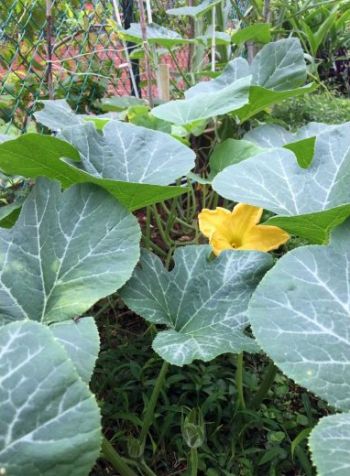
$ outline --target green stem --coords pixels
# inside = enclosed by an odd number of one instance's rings
[[[159,373],[149,401],[147,405],[144,417],[139,439],[142,450],[143,452],[145,445],[147,435],[152,424],[154,419],[154,413],[158,398],[163,386],[165,379],[165,377],[169,367],[169,364],[164,360],[161,369]]]
[[[144,235],[142,235],[143,244],[145,248],[150,250],[150,251],[154,250],[155,251],[162,256],[165,257],[167,256],[167,253],[160,247],[154,243],[152,241],[152,245],[149,247],[147,246],[147,242],[145,239]]]
[[[193,86],[191,84],[184,73],[182,67],[180,67],[179,63],[178,63],[176,55],[174,53],[171,48],[168,48],[169,53],[173,61],[178,72],[184,81],[188,88],[189,87]]]
[[[196,230],[196,226],[194,226],[190,224],[176,216],[174,216],[173,219],[174,222],[177,222],[191,229]],[[173,212],[167,208],[165,204],[163,202],[161,205],[165,212],[170,216]],[[175,201],[174,200],[175,205],[174,206],[174,211],[175,213],[176,205]]]
[[[152,208],[153,214],[155,218],[158,229],[160,233],[161,237],[166,245],[169,247],[173,246],[172,245],[171,239],[166,235],[162,222],[161,218],[158,212],[157,206],[156,205],[152,205]]]
[[[145,233],[144,238],[145,236],[145,241],[147,244],[147,246],[148,250],[151,246],[151,209],[149,205],[146,209],[146,216]]]
[[[249,408],[254,409],[259,408],[274,381],[277,372],[277,368],[271,360],[268,366],[263,379],[259,388],[254,398],[249,402]]]
[[[168,237],[170,237],[170,235],[176,216],[175,212],[176,210],[176,199],[173,199],[172,203],[171,204],[170,210],[166,207],[165,203],[163,203],[161,204],[164,210],[166,210],[167,214],[168,214],[165,232]]]
[[[137,474],[127,465],[123,459],[117,452],[113,447],[109,441],[103,436],[102,445],[102,454],[105,459],[108,460],[115,470],[122,476],[137,476]]]
[[[141,463],[142,470],[143,468],[144,476],[157,476],[149,467],[143,460]]]
[[[190,475],[193,476],[197,476],[198,472],[198,455],[197,448],[191,448],[190,453]]]
[[[245,409],[246,407],[244,395],[243,381],[244,367],[244,356],[242,351],[241,353],[237,355],[236,368],[236,384],[238,396],[238,408],[241,409]]]

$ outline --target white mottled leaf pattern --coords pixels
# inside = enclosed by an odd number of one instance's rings
[[[87,476],[100,452],[101,439],[100,414],[98,406],[87,386],[79,377],[73,364],[62,347],[56,340],[48,327],[32,321],[23,321],[9,324],[0,328],[0,403],[1,407],[0,422],[0,467],[4,469],[9,476]]]
[[[175,46],[183,44],[192,43],[193,40],[183,37],[178,33],[155,23],[151,23],[146,26],[146,30],[147,40],[150,44],[155,44],[161,46],[170,48]],[[143,43],[143,36],[141,27],[139,23],[131,23],[129,28],[125,30],[119,30],[119,35],[127,41],[131,41],[135,43]]]
[[[295,38],[289,38],[265,45],[254,59],[250,67],[244,58],[237,58],[228,63],[222,74],[213,80],[200,82],[186,91],[184,100],[171,101],[156,107],[152,110],[152,114],[161,119],[180,125],[186,125],[220,115],[236,112],[237,116],[243,121],[273,103],[298,94],[306,93],[308,89],[298,88],[306,81],[306,65],[302,49],[299,40]]]
[[[76,126],[82,123],[82,116],[74,113],[73,111],[65,99],[61,99],[57,100],[44,100],[40,102],[44,107],[43,109],[34,113],[35,119],[41,124],[47,127],[51,130],[57,132],[63,128]]]
[[[287,144],[316,136],[326,131],[329,131],[339,126],[313,122],[310,123],[302,127],[295,133],[289,131],[280,125],[274,124],[265,124],[251,130],[244,135],[244,139],[264,148],[275,148],[282,147]]]
[[[293,232],[294,217],[319,212],[328,211],[344,205],[340,210],[340,223],[349,215],[350,189],[348,185],[350,177],[350,122],[321,133],[316,140],[314,157],[311,165],[306,170],[299,167],[292,152],[284,149],[276,149],[260,154],[227,168],[216,176],[212,184],[214,189],[222,196],[231,200],[242,202],[265,208],[279,215],[283,215],[285,225],[291,227],[286,230]],[[315,227],[329,227],[328,219],[324,217],[320,219],[326,223],[315,223]],[[313,220],[310,216],[309,229],[313,229]],[[284,224],[275,222],[280,226]]]
[[[350,202],[350,190],[346,183],[350,176],[350,123],[338,127],[319,135],[316,141],[315,156],[312,165],[306,170],[299,167],[293,154],[286,150],[278,149],[260,154],[238,164],[227,168],[215,178],[213,185],[215,190],[226,198],[263,207],[278,214],[295,215],[328,209]]]
[[[165,12],[169,15],[180,16],[185,16],[198,17],[205,14],[218,4],[222,2],[222,0],[204,0],[195,6],[183,7],[169,9]]]
[[[312,457],[318,470],[318,476],[348,476],[350,473],[350,413],[327,416],[321,419],[312,432],[309,439],[309,445],[312,452]]]
[[[282,370],[285,374],[332,405],[342,410],[350,410],[350,264],[349,237],[347,233],[344,243],[344,234],[337,235],[329,246],[309,246],[296,249],[281,258],[271,271],[265,277],[253,295],[249,308],[249,317],[255,337],[262,348]]]
[[[233,83],[239,79],[249,76],[250,70],[248,62],[243,58],[235,58],[227,64],[223,71],[221,75],[214,79],[210,81],[206,81],[198,82],[197,84],[185,91],[185,98],[190,99],[200,94],[207,94],[214,93],[220,90],[225,88]]]
[[[80,315],[99,299],[112,293],[125,283],[130,276],[139,256],[140,231],[136,219],[108,193],[98,187],[88,184],[74,186],[62,193],[59,183],[40,178],[24,204],[20,216],[13,228],[9,230],[0,230],[0,323],[23,319],[33,319],[48,323],[65,320]]]
[[[224,87],[219,87],[209,93],[200,92],[202,93],[191,96],[189,99],[171,101],[167,103],[159,105],[152,110],[152,114],[159,118],[173,123],[179,125],[183,125],[190,124],[196,121],[205,120],[215,116],[222,115],[240,108],[248,103],[249,92],[249,88],[251,80],[251,76],[246,76],[235,81]]]
[[[91,378],[99,352],[100,342],[98,331],[93,317],[85,317],[83,318],[56,323],[50,326],[51,331],[60,344],[64,346],[66,352],[73,363],[80,377],[88,384]]]
[[[72,144],[79,152],[81,162],[68,161],[72,166],[77,167],[95,177],[125,182],[161,185],[167,185],[184,176],[194,167],[195,155],[192,150],[168,134],[116,120],[109,120],[100,133],[92,122],[83,121],[81,116],[75,114],[64,100],[49,101],[43,101],[44,109],[36,114],[37,120],[50,128],[59,132],[58,137]],[[69,117],[66,121],[66,116],[59,113],[62,108]]]
[[[126,304],[135,312],[151,322],[166,325],[169,329],[159,333],[153,343],[154,350],[169,362],[180,366],[191,362],[196,359],[208,361],[220,354],[228,352],[239,352],[243,350],[253,352],[257,350],[255,342],[243,332],[247,325],[246,309],[251,295],[263,275],[272,265],[272,257],[265,253],[250,251],[226,251],[214,260],[208,260],[211,248],[205,245],[187,246],[176,250],[174,256],[175,266],[170,272],[166,271],[159,258],[149,252],[143,251],[140,264],[136,267],[132,278],[121,291],[121,295]]]
[[[187,147],[167,134],[142,127],[117,121],[110,121],[103,129],[103,135],[98,132],[92,123],[83,124],[63,129],[58,137],[67,141],[78,149],[82,163],[75,162],[71,165],[78,166],[88,173],[96,177],[129,182],[162,185],[168,185],[189,172],[194,167],[195,154]]]
[[[191,170],[194,166],[195,154],[187,147],[163,132],[150,130],[142,127],[116,121],[111,121],[103,128],[103,136],[99,133],[91,123],[63,130],[59,137],[66,140],[78,149],[81,159],[81,168],[94,176],[128,182],[162,185],[168,185]]]
[[[258,52],[253,61],[251,67],[251,73],[253,77],[252,83],[256,85],[262,86],[267,89],[277,90],[278,91],[296,88],[302,85],[306,80],[307,74],[303,52],[300,42],[295,38],[288,38],[267,44]]]

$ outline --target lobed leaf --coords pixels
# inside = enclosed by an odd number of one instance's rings
[[[137,183],[101,177],[101,175],[94,175],[79,167],[81,158],[77,150],[66,142],[56,138],[37,134],[26,134],[14,140],[8,141],[0,145],[0,168],[4,173],[33,178],[44,176],[61,181],[62,187],[68,187],[77,183],[92,183],[100,186],[109,192],[130,210],[135,210],[150,204],[180,195],[187,190],[183,187],[153,185],[146,183]],[[181,157],[176,156],[176,152],[181,144],[170,138],[173,142],[169,143],[169,151],[166,155],[163,163],[173,159],[173,167],[169,167],[169,171],[174,172],[187,163],[186,172],[192,167],[194,154],[184,146],[180,151]],[[94,149],[96,164],[102,172],[106,158],[98,154],[98,152],[108,151],[108,146],[99,148],[98,142]],[[88,139],[84,142],[84,137],[80,137],[83,155],[89,144]],[[143,154],[136,154],[136,161],[144,160],[145,166],[145,149]],[[78,130],[91,130],[92,125],[87,124],[83,126],[78,126]],[[89,154],[84,160],[85,167],[89,167],[89,161],[93,161]],[[163,180],[167,166],[158,174],[159,180]],[[155,160],[152,155],[148,155],[150,163]],[[178,158],[181,165],[175,165]],[[88,170],[93,171],[92,165]],[[153,131],[157,134],[162,133]]]
[[[303,51],[300,42],[295,38],[288,38],[267,44],[257,53],[251,66],[251,73],[253,76],[253,84],[272,90],[281,91],[298,88],[304,84],[306,80],[307,74]]]
[[[146,28],[147,42],[151,44],[156,44],[167,48],[171,48],[175,46],[184,44],[193,43],[194,40],[182,37],[176,32],[154,23],[148,24]],[[143,39],[141,27],[139,23],[131,23],[129,28],[126,30],[119,30],[118,33],[124,40],[129,41],[136,43],[142,43]]]
[[[171,101],[156,107],[152,110],[152,114],[159,118],[173,123],[179,125],[186,125],[191,123],[227,113],[240,108],[248,103],[248,98],[251,76],[246,76],[235,81],[226,86],[220,87],[208,94],[201,91],[200,95],[193,95],[188,99]]]
[[[161,119],[180,125],[188,125],[196,121],[206,119],[231,112],[242,122],[274,103],[279,102],[287,98],[306,93],[314,89],[315,85],[302,86],[306,79],[306,65],[302,49],[299,40],[292,38],[287,38],[264,46],[254,59],[251,66],[242,58],[237,58],[228,63],[222,74],[213,80],[201,82],[186,91],[184,100],[171,101],[156,107],[152,110],[152,114]],[[243,86],[244,98],[240,95],[240,102],[235,96]]]
[[[295,133],[289,131],[281,126],[274,124],[265,124],[254,129],[245,134],[244,138],[258,146],[266,148],[284,147],[294,152],[301,167],[306,168],[311,164],[315,151],[315,144],[316,136],[323,132],[332,130],[337,126],[313,122],[310,123],[302,127]]]
[[[183,7],[168,9],[166,12],[168,15],[181,16],[199,17],[205,14],[217,5],[218,5],[224,0],[203,0],[202,2],[195,6]]]
[[[103,136],[98,132],[92,124],[87,124],[62,130],[59,136],[74,146],[79,152],[81,169],[96,177],[126,182],[160,185],[168,185],[187,173],[194,165],[195,155],[193,151],[167,134],[142,127],[117,121],[110,121],[103,129]]]
[[[59,184],[45,179],[39,179],[34,189],[24,203],[20,216],[13,228],[9,230],[0,229],[0,324],[15,320],[32,319],[47,323],[64,320],[80,315],[98,300],[112,293],[125,283],[130,276],[139,256],[140,229],[135,218],[105,191],[93,185],[77,185],[61,193]]]
[[[153,343],[154,350],[162,357],[170,363],[181,366],[197,359],[208,361],[223,353],[247,351],[252,352],[258,350],[254,341],[243,332],[247,326],[246,310],[252,293],[263,275],[272,265],[272,257],[265,253],[250,251],[225,251],[217,259],[209,261],[210,247],[205,245],[183,247],[176,250],[174,256],[175,265],[171,272],[166,271],[159,258],[149,252],[143,251],[140,265],[136,267],[132,278],[121,291],[121,295],[126,304],[135,312],[151,322],[166,325],[169,329],[159,333]]]
[[[253,295],[249,307],[249,317],[255,337],[262,348],[273,360],[287,376],[325,400],[330,404],[345,411],[350,409],[350,325],[349,288],[350,262],[348,225],[336,232],[330,246],[310,246],[298,248],[283,256],[265,277]]]
[[[98,331],[93,317],[84,317],[84,318],[55,323],[50,326],[50,329],[56,339],[64,348],[69,357],[73,363],[81,379],[88,384],[91,378],[99,352],[100,344]]]
[[[8,474],[14,476],[68,476],[87,476],[100,453],[101,439],[100,415],[98,406],[87,386],[79,377],[73,364],[62,347],[56,340],[48,327],[32,321],[23,321],[9,324],[0,328],[0,402],[2,410],[0,418],[0,454],[1,468]]]
[[[271,41],[271,25],[268,23],[255,23],[252,25],[250,25],[244,28],[241,28],[237,31],[233,33],[232,38],[233,43],[238,45],[250,41],[254,41],[260,43],[267,43]]]
[[[321,243],[327,241],[329,232],[333,225],[341,223],[349,216],[350,191],[347,185],[350,175],[350,151],[349,147],[350,123],[326,131],[317,137],[313,162],[309,168],[303,169],[298,166],[292,153],[284,149],[275,149],[258,155],[227,168],[216,176],[213,182],[213,188],[221,195],[231,200],[238,201],[265,208],[283,217],[272,218],[268,223],[281,224],[282,220],[286,229],[312,241]],[[303,226],[305,222],[309,223],[307,227]]]
[[[347,476],[350,472],[350,454],[349,450],[350,434],[350,414],[338,414],[322,418],[313,430],[310,436],[309,442],[314,462],[317,467],[319,476]]]

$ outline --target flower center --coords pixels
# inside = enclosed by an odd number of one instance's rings
[[[242,245],[236,240],[237,241],[231,241],[231,243],[230,243],[233,249],[234,247],[235,249],[239,247],[240,246]]]

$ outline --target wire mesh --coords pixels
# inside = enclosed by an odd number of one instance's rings
[[[39,98],[65,98],[78,113],[93,109],[95,100],[107,95],[121,95],[130,94],[130,83],[121,44],[116,36],[114,28],[112,3],[107,0],[96,0],[89,2],[82,0],[73,0],[69,2],[58,0],[51,0],[50,4],[44,0],[2,0],[0,8],[0,118],[8,124],[12,124],[22,131],[26,129],[28,121]],[[51,19],[47,8],[48,4],[51,8]]]
[[[96,101],[104,96],[133,94],[122,44],[118,38],[115,29],[113,6],[112,0],[0,0],[0,132],[7,133],[14,127],[22,132],[27,130],[29,122],[39,99],[66,99],[76,112],[82,113],[95,110]],[[187,69],[189,53],[188,48],[176,49],[176,55],[162,55],[162,62],[168,63],[171,73],[171,80],[180,91],[184,85],[180,72]],[[166,17],[165,10],[174,4],[174,0],[158,0],[153,3],[157,6],[155,18],[162,24]],[[120,0],[120,4],[125,14],[125,27],[132,19],[131,0]],[[146,78],[141,59],[141,92],[144,97]],[[248,0],[241,0],[242,7]],[[152,78],[155,85],[155,73]],[[157,95],[156,86],[153,94]]]

